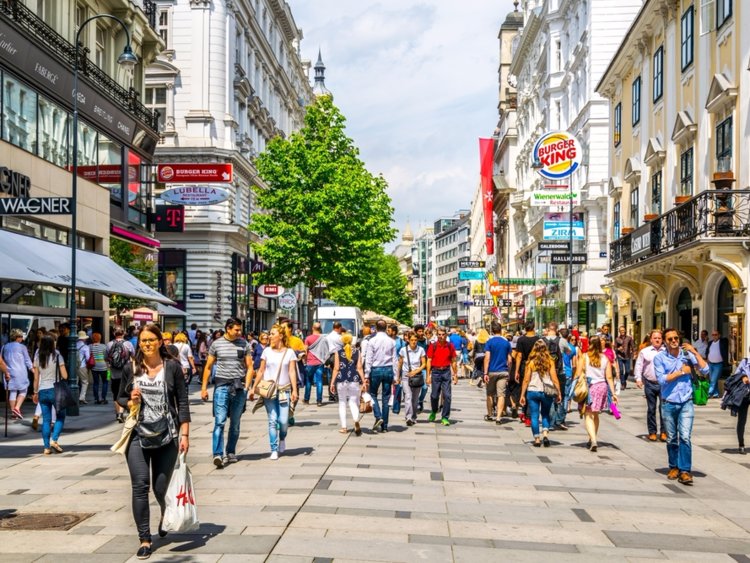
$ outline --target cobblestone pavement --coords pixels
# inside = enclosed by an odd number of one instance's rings
[[[462,380],[454,392],[453,426],[447,427],[428,423],[424,414],[417,425],[408,429],[397,416],[387,434],[340,435],[336,405],[300,407],[288,440],[288,451],[277,461],[269,461],[265,412],[244,414],[238,462],[220,471],[210,463],[211,405],[199,402],[196,386],[192,389],[194,418],[190,456],[202,524],[198,534],[154,539],[154,560],[202,562],[272,561],[276,562],[333,561],[597,561],[750,561],[750,498],[747,493],[750,458],[737,454],[733,418],[719,409],[717,400],[697,409],[694,436],[695,486],[688,487],[666,480],[666,446],[645,441],[645,399],[635,387],[622,392],[622,420],[603,416],[598,454],[585,449],[586,435],[576,413],[569,415],[571,430],[552,433],[552,448],[532,448],[530,431],[516,421],[500,426],[483,421],[484,393]],[[66,453],[42,457],[41,437],[28,427],[30,421],[11,423],[10,439],[0,439],[0,514],[71,512],[93,514],[67,531],[11,531],[0,528],[0,561],[113,562],[132,560],[138,544],[130,509],[130,486],[124,459],[108,452],[122,428],[113,421],[111,406],[84,406],[82,416],[69,419],[60,442]],[[159,510],[152,510],[152,530],[156,530]]]

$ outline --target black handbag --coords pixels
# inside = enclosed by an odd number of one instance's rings
[[[154,449],[162,447],[176,440],[178,433],[174,419],[169,409],[166,380],[165,379],[163,389],[166,412],[162,413],[159,417],[153,420],[144,420],[145,408],[141,407],[139,421],[135,429],[140,441],[141,448],[146,449]]]
[[[424,384],[424,374],[420,372],[420,374],[413,376],[407,378],[409,387],[414,388],[421,388]],[[412,372],[411,366],[408,347],[405,348],[405,354],[407,361],[409,372]]]
[[[56,365],[56,373],[54,385],[54,402],[56,411],[59,412],[70,406],[74,406],[76,402],[67,379],[61,379],[60,374],[59,356],[56,355],[55,359]]]

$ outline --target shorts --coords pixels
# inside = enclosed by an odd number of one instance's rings
[[[505,396],[509,378],[509,372],[489,372],[489,380],[486,387],[486,393],[488,397],[494,397]]]

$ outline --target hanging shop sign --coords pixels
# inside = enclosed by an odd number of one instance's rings
[[[184,232],[184,227],[185,210],[183,205],[156,205],[153,217],[153,222],[156,232]]]
[[[572,224],[568,213],[545,213],[543,225],[543,238],[545,241],[550,240],[568,240],[571,238],[575,240],[585,240],[583,213],[574,213]],[[572,236],[571,233],[571,226],[572,228]]]
[[[572,206],[577,206],[581,204],[580,193],[577,189],[572,191],[566,190],[543,188],[531,191],[530,204],[533,207],[538,207],[561,206],[569,207],[572,198]]]
[[[279,308],[289,311],[294,309],[297,305],[297,299],[294,294],[287,292],[278,297],[278,304]]]
[[[285,292],[285,287],[275,284],[265,284],[258,286],[257,291],[258,295],[265,297],[274,298],[278,297]]]
[[[186,164],[159,164],[157,167],[157,181],[163,183],[231,183],[233,179],[233,165],[230,163],[188,163]]]
[[[458,278],[463,281],[466,280],[483,280],[485,277],[485,273],[482,271],[464,270],[459,272]]]
[[[538,242],[538,251],[570,251],[570,244],[569,240],[564,242]]]
[[[165,190],[159,197],[164,201],[175,204],[199,206],[200,205],[209,205],[224,202],[229,198],[229,192],[223,189],[210,186],[182,186]]]
[[[571,176],[579,167],[581,163],[582,148],[579,141],[570,133],[563,131],[546,132],[537,142],[533,152],[535,161],[539,163],[538,173],[543,177],[549,180],[559,180]]]
[[[459,260],[459,268],[485,268],[487,262],[483,260]]]
[[[572,257],[572,264],[587,264],[587,254],[583,253],[576,253],[572,254],[568,253],[569,254],[551,254],[551,264],[559,265],[560,264],[569,264]]]
[[[494,300],[491,298],[474,298],[472,304],[472,306],[477,307],[492,307],[494,304]]]

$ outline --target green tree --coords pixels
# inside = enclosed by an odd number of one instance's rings
[[[342,306],[355,306],[373,311],[394,318],[403,324],[412,324],[413,312],[411,300],[407,292],[407,280],[401,271],[396,257],[386,254],[381,247],[372,257],[365,268],[361,271],[358,281],[341,288],[334,288],[328,292],[329,297]]]
[[[157,274],[153,260],[149,261],[141,253],[138,248],[123,240],[110,237],[110,258],[129,273],[150,287],[157,288]],[[115,309],[118,315],[125,310],[136,308],[148,304],[148,300],[134,298],[117,295],[113,295],[110,299],[110,308]]]
[[[396,231],[391,227],[392,209],[385,179],[367,171],[352,140],[345,135],[345,118],[334,105],[330,96],[323,96],[307,109],[303,128],[286,139],[278,137],[269,142],[265,151],[255,160],[262,182],[254,187],[260,211],[253,216],[249,228],[260,236],[261,241],[253,244],[253,248],[268,266],[255,283],[278,283],[290,287],[302,281],[311,289],[322,281],[329,288],[343,288],[357,281],[361,273],[368,265],[368,260],[385,243],[393,239]]]

